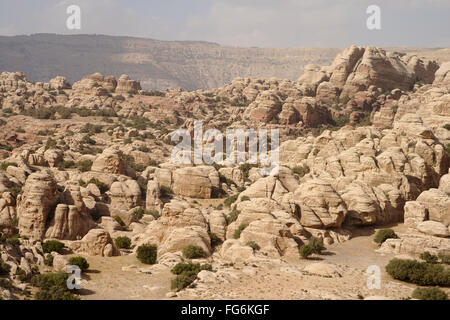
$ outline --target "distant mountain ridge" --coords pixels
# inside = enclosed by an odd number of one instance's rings
[[[291,48],[281,49],[259,48],[239,48],[222,46],[216,43],[197,41],[165,41],[128,37],[100,35],[71,35],[37,34],[29,36],[16,36],[10,37],[0,36],[0,71],[23,71],[30,81],[47,81],[58,75],[64,75],[72,83],[81,79],[84,75],[96,72],[117,77],[126,73],[132,78],[140,81],[143,89],[164,89],[180,87],[187,90],[205,89],[219,87],[238,77],[270,78],[274,77],[295,80],[302,75],[304,66],[311,63],[322,65],[329,65],[342,49],[338,48]]]

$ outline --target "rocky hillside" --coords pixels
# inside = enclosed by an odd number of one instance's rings
[[[94,35],[74,35],[69,36],[46,34],[39,34],[30,36],[0,37],[0,70],[25,72],[31,81],[47,81],[59,74],[65,75],[71,84],[89,73],[97,72],[118,77],[124,73],[133,75],[147,89],[182,88],[188,90],[212,88],[221,86],[238,76],[267,78],[276,77],[294,80],[301,74],[304,66],[309,63],[325,64],[330,62],[339,51],[338,49],[317,49],[309,48],[287,49],[235,48],[204,42],[160,41],[148,39]]]
[[[219,297],[249,298],[243,293],[233,295],[232,284],[242,287],[241,278],[276,270],[286,275],[284,280],[306,289],[292,297],[311,298],[356,299],[362,289],[367,296],[373,292],[356,286],[356,280],[364,284],[363,272],[368,265],[388,263],[377,256],[392,258],[400,254],[416,259],[424,252],[447,259],[450,253],[450,64],[398,53],[389,53],[380,48],[353,46],[344,50],[327,66],[308,64],[299,80],[248,78],[238,78],[217,89],[191,91],[169,90],[164,92],[142,90],[140,83],[126,75],[117,78],[96,73],[88,75],[71,85],[61,75],[46,82],[29,82],[25,74],[4,72],[0,76],[0,233],[1,267],[9,285],[0,289],[2,296],[9,299],[20,298],[30,290],[37,290],[36,298],[49,293],[29,280],[37,274],[66,269],[71,255],[78,255],[114,264],[116,257],[129,259],[120,271],[151,275],[175,273],[171,291],[164,289],[165,297],[208,298],[226,284],[228,291]],[[172,163],[170,133],[181,127],[193,132],[194,120],[203,120],[204,129],[263,128],[280,129],[279,167],[269,175],[262,175],[259,164],[182,166]],[[396,224],[401,231],[362,255],[361,259],[329,258],[321,252],[363,238],[360,233]],[[393,299],[410,297],[412,288],[400,286],[385,274],[382,294]],[[49,239],[60,241],[66,249],[49,251],[43,247]],[[306,258],[312,254],[326,262],[310,263]],[[137,266],[130,262],[138,259],[153,266]],[[182,265],[191,261],[200,262],[198,266]],[[142,258],[143,250],[150,252],[147,260]],[[315,278],[320,278],[322,288],[317,288]],[[187,275],[182,268],[194,268]]]

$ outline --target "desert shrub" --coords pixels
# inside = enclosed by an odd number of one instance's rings
[[[97,133],[101,133],[103,128],[103,126],[101,125],[96,125],[89,123],[88,123],[79,131],[82,133],[86,133],[92,135]]]
[[[205,264],[201,265],[198,263],[187,262],[189,263],[179,263],[174,266],[171,271],[173,274],[178,275],[185,273],[193,273],[198,274],[200,271],[205,270],[211,271],[213,267],[209,264]]]
[[[237,220],[238,217],[240,213],[241,212],[235,209],[230,213],[230,215],[226,217],[226,220],[228,225]]]
[[[6,239],[6,243],[7,243],[14,246],[19,246],[21,243],[20,238],[19,240],[18,236],[14,236],[10,238],[8,238]]]
[[[381,244],[385,242],[386,240],[391,238],[394,239],[398,239],[398,237],[394,231],[395,230],[389,229],[380,229],[382,230],[378,230],[375,236],[374,241],[379,244]]]
[[[239,239],[243,230],[248,227],[248,224],[244,224],[246,223],[242,224],[237,228],[239,229],[236,229],[233,235],[234,240],[235,239]]]
[[[242,196],[241,199],[242,202],[246,201],[250,201],[250,198],[247,196]]]
[[[45,146],[45,150],[47,150],[51,149],[56,148],[57,144],[57,141],[51,138],[49,138],[46,142]]]
[[[179,263],[172,268],[172,273],[178,276],[171,281],[171,289],[179,291],[185,288],[195,281],[197,275],[200,271],[205,270],[212,271],[212,266],[209,264],[202,264],[204,265],[190,263]]]
[[[96,141],[92,139],[90,134],[87,134],[81,139],[81,143],[92,145],[96,145]]]
[[[77,163],[76,165],[78,169],[79,170],[82,172],[86,172],[90,171],[93,163],[91,160],[82,160],[78,162]]]
[[[314,249],[314,253],[319,254],[321,254],[323,250],[325,250],[326,249],[323,244],[323,239],[315,237],[311,237],[308,242],[309,245]]]
[[[131,239],[125,236],[123,236],[116,238],[114,241],[114,243],[117,248],[124,249],[129,249],[131,245]]]
[[[22,282],[29,282],[27,281],[31,280],[32,274],[27,274],[26,271],[25,271],[19,267],[16,270],[15,274],[21,283]]]
[[[41,130],[37,132],[37,135],[40,136],[53,136],[55,132],[47,129],[45,130]]]
[[[44,263],[45,265],[51,267],[53,266],[53,262],[54,258],[53,255],[49,254],[48,254],[46,258],[45,256]]]
[[[160,187],[160,191],[161,197],[168,197],[174,194],[173,190],[171,188],[164,185],[161,185]]]
[[[12,187],[7,189],[7,192],[10,192],[13,197],[17,199],[17,196],[22,192],[22,188],[18,186],[14,186]]]
[[[9,274],[11,268],[10,265],[6,264],[0,257],[0,275],[5,275]]]
[[[77,296],[71,291],[67,287],[67,279],[69,278],[69,274],[62,272],[58,272],[56,273],[50,273],[37,275],[33,277],[31,281],[33,285],[39,288],[39,289],[34,296],[36,300],[79,300],[78,296]]]
[[[422,253],[421,252],[420,258],[428,263],[429,263],[433,264],[438,262],[438,257],[435,255],[434,255],[427,251],[426,251]]]
[[[66,160],[62,161],[58,166],[58,169],[62,171],[65,169],[72,168],[76,167],[76,165],[74,161],[70,160]]]
[[[49,253],[54,252],[61,253],[61,252],[65,245],[62,243],[56,240],[49,240],[42,243],[42,247],[44,251],[44,253]]]
[[[308,166],[297,166],[292,169],[293,173],[297,174],[299,177],[303,177],[304,176],[310,172],[310,170]]]
[[[442,127],[444,128],[445,128],[445,129],[450,131],[450,124],[446,124]]]
[[[82,271],[84,271],[88,270],[89,266],[89,264],[85,258],[80,256],[75,256],[77,257],[71,257],[69,260],[70,265],[75,265],[79,267]]]
[[[17,163],[13,162],[4,162],[6,163],[1,163],[0,166],[0,170],[5,171],[6,171],[6,170],[9,166],[13,166],[17,167],[18,166]]]
[[[157,255],[157,247],[153,245],[143,245],[138,247],[137,252],[137,257],[142,263],[149,264],[154,264],[156,263]]]
[[[299,253],[301,257],[305,259],[307,258],[314,253],[315,253],[314,247],[308,244],[304,244],[306,245],[302,245],[299,249]]]
[[[412,296],[412,298],[422,300],[448,300],[448,297],[446,293],[442,290],[436,287],[437,288],[417,288],[413,291]]]
[[[205,257],[205,253],[201,247],[194,245],[187,245],[189,246],[185,247],[182,251],[183,256],[188,259],[194,259],[201,258]]]
[[[260,246],[255,242],[254,241],[250,241],[245,244],[250,247],[255,251],[256,251],[260,250]]]
[[[184,273],[179,275],[178,275],[173,279],[171,281],[171,289],[174,290],[179,291],[187,287],[195,281],[197,276],[196,274]]]
[[[91,184],[91,183],[96,185],[99,189],[101,193],[104,193],[109,190],[109,189],[108,185],[102,182],[96,178],[91,178],[88,182],[87,184]]]
[[[222,242],[222,240],[214,233],[209,232],[210,241],[211,243],[211,247],[213,247],[213,248],[221,244]]]
[[[237,199],[239,195],[237,194],[232,196],[231,196],[227,198],[224,200],[224,204],[228,207],[229,207],[235,202],[236,202]]]
[[[257,167],[257,165],[255,164],[244,163],[239,166],[239,169],[242,171],[244,179],[245,180],[249,178],[249,174],[250,170],[254,167]]]
[[[439,253],[438,256],[441,261],[441,263],[448,264],[450,264],[450,254]]]
[[[450,286],[450,270],[446,270],[443,266],[424,262],[419,262],[415,260],[410,260],[392,259],[386,267],[386,272],[395,279],[420,285],[429,286]]]

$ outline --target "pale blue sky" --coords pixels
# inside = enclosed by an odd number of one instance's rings
[[[51,33],[70,34],[74,33],[120,35],[143,37],[164,40],[200,40],[216,42],[225,45],[251,47],[344,47],[352,44],[386,46],[450,47],[450,0],[269,0],[81,0],[20,0],[10,1],[0,0],[0,35],[11,35],[41,33]],[[66,9],[71,4],[80,5],[82,12],[82,30],[75,32],[66,29],[65,22],[67,18]],[[382,31],[369,31],[366,27],[366,8],[373,4],[381,7]]]

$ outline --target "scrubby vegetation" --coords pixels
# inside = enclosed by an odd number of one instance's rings
[[[427,263],[428,262],[419,262],[415,260],[408,260],[394,259],[390,261],[386,267],[386,272],[395,279],[424,286],[441,286],[446,287],[450,286],[450,270],[440,265]]]
[[[394,231],[395,230],[389,229],[380,229],[382,230],[378,230],[375,236],[374,241],[379,244],[385,243],[384,242],[388,239],[398,239],[398,237]]]
[[[448,296],[442,289],[436,288],[421,288],[419,287],[414,290],[412,294],[412,298],[422,300],[448,300]]]
[[[145,264],[154,264],[156,263],[157,255],[157,247],[153,245],[143,245],[138,247],[137,252],[137,256],[138,260]]]
[[[179,263],[173,267],[174,268],[170,271],[174,274],[178,276],[171,281],[171,289],[174,290],[179,291],[185,288],[191,284],[195,281],[199,272],[203,270],[212,271],[212,266],[209,264],[202,264],[204,265],[190,263]]]
[[[82,271],[84,271],[88,270],[89,266],[89,264],[85,258],[80,256],[75,256],[77,257],[71,257],[69,260],[69,264],[71,265],[75,265],[79,267]]]
[[[315,237],[311,237],[308,242],[307,244],[302,245],[299,249],[299,253],[301,257],[305,259],[312,255],[313,254],[322,254],[322,251],[326,249],[323,244],[323,240],[320,238]]]
[[[129,249],[131,245],[131,239],[125,236],[120,236],[114,240],[114,243],[117,248],[124,249]]]
[[[79,300],[79,297],[72,291],[67,288],[67,281],[69,277],[69,274],[62,272],[58,272],[56,273],[50,273],[37,275],[33,277],[31,281],[33,285],[39,288],[34,297],[38,300]]]
[[[245,244],[250,247],[255,251],[256,251],[260,250],[260,246],[254,241],[250,241]]]
[[[201,258],[205,257],[205,253],[203,249],[201,247],[194,245],[189,245],[182,250],[183,257],[187,258],[188,259],[194,259]]]
[[[244,224],[246,223],[242,224],[235,230],[235,231],[233,235],[234,240],[235,239],[239,239],[243,230],[248,227],[248,224]]]
[[[41,244],[44,251],[44,253],[49,253],[54,252],[61,253],[62,249],[66,246],[64,244],[56,240],[48,240]]]

